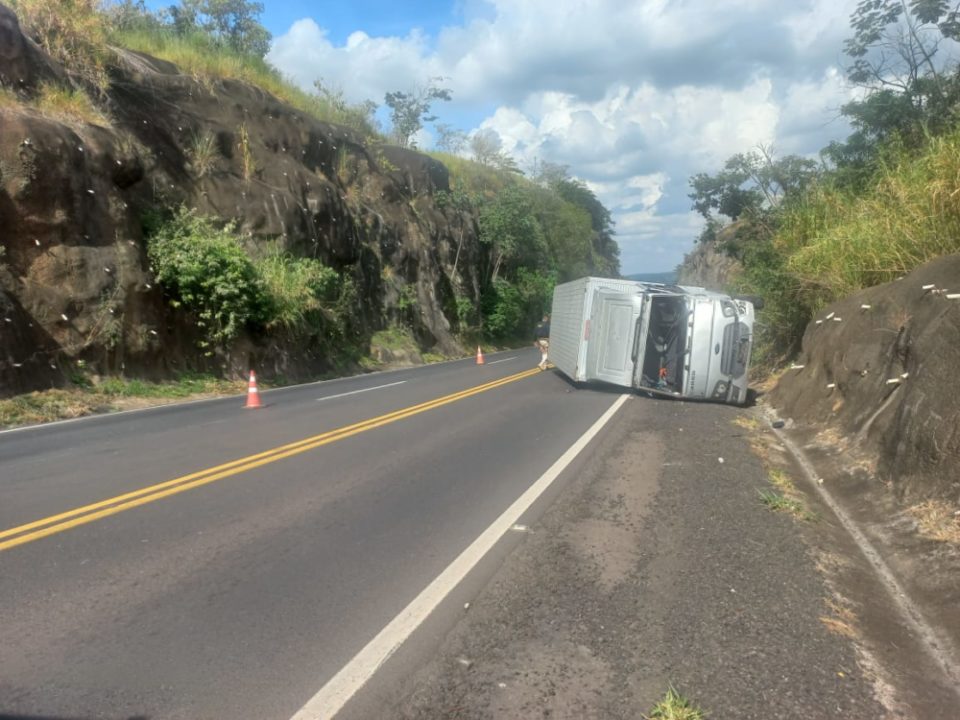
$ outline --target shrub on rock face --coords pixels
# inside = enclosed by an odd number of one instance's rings
[[[308,331],[315,324],[337,320],[333,310],[341,290],[342,283],[336,271],[311,258],[297,258],[276,248],[255,264],[264,301],[264,322],[267,329],[282,328],[292,332]]]
[[[256,261],[248,255],[232,223],[222,226],[183,207],[171,217],[156,224],[150,233],[148,252],[157,279],[164,288],[173,306],[192,313],[203,330],[207,347],[226,347],[245,328],[270,331],[282,330],[292,334],[319,335],[340,333],[353,301],[353,285],[316,259],[296,257],[274,246]]]
[[[236,337],[248,322],[259,320],[262,314],[263,302],[255,266],[243,248],[232,224],[217,228],[211,220],[196,215],[192,210],[182,209],[169,220],[161,224],[149,242],[148,251],[157,279],[165,289],[174,307],[182,307],[196,316],[209,344],[223,347]]]

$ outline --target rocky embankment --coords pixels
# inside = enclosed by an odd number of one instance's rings
[[[685,255],[683,261],[678,268],[678,280],[679,284],[698,286],[717,291],[729,292],[742,269],[740,262],[722,250],[723,243],[733,238],[739,226],[735,223],[720,230],[715,241],[697,243],[693,249]]]
[[[769,399],[780,413],[823,444],[842,451],[849,463],[893,490],[899,499],[913,502],[937,496],[960,504],[960,395],[956,392],[960,339],[960,254],[934,260],[896,281],[864,290],[826,307],[805,330],[801,355],[779,380]]]
[[[191,319],[171,309],[151,273],[142,227],[145,217],[161,208],[196,207],[199,213],[234,221],[252,245],[275,242],[296,256],[317,258],[352,280],[358,292],[350,329],[358,344],[413,304],[417,311],[404,317],[423,347],[455,351],[456,297],[478,300],[478,238],[472,215],[436,205],[432,194],[450,186],[446,167],[424,155],[394,147],[374,145],[347,129],[317,121],[254,86],[234,80],[209,80],[184,74],[169,63],[123,49],[113,49],[109,90],[97,103],[107,119],[99,124],[38,111],[30,102],[45,82],[70,86],[69,75],[23,34],[14,13],[0,4],[0,86],[7,100],[0,104],[0,235],[4,252],[0,259],[0,396],[63,383],[80,362],[95,373],[128,372],[155,377],[186,369],[242,370],[251,362],[264,371],[295,378],[328,368],[325,352],[281,337],[244,337],[229,356],[206,358],[198,351]],[[196,150],[201,142],[208,145],[201,167]]]

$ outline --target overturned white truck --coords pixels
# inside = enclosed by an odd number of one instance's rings
[[[556,286],[554,293],[550,326],[550,360],[572,380],[580,382],[596,380],[672,397],[742,404],[747,401],[747,376],[753,336],[754,302],[694,287],[588,277]]]

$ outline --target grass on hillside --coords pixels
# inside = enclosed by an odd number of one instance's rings
[[[812,187],[806,195],[785,208],[773,240],[747,241],[743,246],[743,271],[736,283],[738,292],[763,296],[766,304],[759,317],[753,367],[770,370],[785,363],[800,346],[800,338],[813,316],[823,307],[864,288],[895,280],[921,265],[945,254],[960,253],[960,128],[950,134],[930,139],[921,151],[891,150],[869,188],[858,194],[826,184]]]
[[[671,686],[665,695],[652,709],[649,715],[645,717],[649,720],[704,720],[705,716],[702,710],[680,694],[676,689]]]
[[[108,27],[100,11],[100,0],[7,0],[17,15],[21,26],[30,37],[35,40],[57,61],[73,74],[100,91],[105,91],[109,84],[109,78],[106,67]]]
[[[47,83],[40,86],[37,96],[28,104],[34,107],[45,116],[67,121],[75,120],[90,124],[102,126],[110,126],[110,120],[94,103],[88,94],[81,89],[71,89]]]
[[[110,118],[100,110],[86,92],[81,89],[66,88],[49,83],[40,86],[36,95],[32,98],[20,95],[9,89],[0,87],[0,108],[30,107],[47,117],[67,122],[81,122],[106,127],[111,125]]]
[[[5,87],[0,86],[0,108],[12,106],[20,103],[20,100],[15,92]]]
[[[795,318],[798,308],[802,313],[801,322],[795,323],[799,331],[821,307],[861,289],[897,279],[923,263],[943,255],[960,251],[960,130],[944,136],[932,138],[920,153],[892,152],[867,192],[857,195],[825,185],[813,188],[801,201],[787,211],[774,241],[771,257],[756,256],[746,271],[763,284],[762,274],[767,267],[773,274],[768,276],[767,288],[757,287],[758,292],[770,291],[763,322],[777,325],[779,316]]]
[[[488,194],[492,196],[517,179],[517,175],[509,173],[487,166],[475,161],[445,152],[432,151],[425,153],[445,165],[451,174],[451,185],[460,185],[467,193]]]
[[[182,72],[204,79],[231,79],[244,81],[257,86],[297,109],[321,121],[347,126],[367,136],[375,137],[377,133],[360,111],[349,107],[341,108],[320,96],[305,92],[286,79],[263,59],[254,56],[241,54],[215,44],[208,38],[200,34],[180,36],[168,32],[143,30],[130,30],[111,33],[111,44],[145,53],[177,65]]]
[[[960,133],[931,140],[924,152],[918,156],[898,155],[883,169],[871,191],[862,196],[854,196],[828,188],[818,188],[793,212],[789,213],[777,240],[780,247],[789,254],[788,269],[796,275],[813,304],[821,305],[866,287],[893,280],[927,261],[939,256],[960,251],[960,205],[955,201],[960,192]]]
[[[140,380],[128,380],[120,378],[109,378],[96,385],[82,377],[78,377],[75,387],[34,392],[0,400],[0,428],[12,427],[80,417],[97,413],[121,410],[130,407],[154,404],[158,401],[166,401],[198,396],[225,395],[242,393],[246,382],[220,379],[212,376],[187,374],[172,382],[157,383]],[[137,400],[156,401],[138,403]]]
[[[371,337],[371,346],[378,346],[388,350],[399,350],[413,352],[419,352],[419,347],[409,329],[394,326],[377,332]]]

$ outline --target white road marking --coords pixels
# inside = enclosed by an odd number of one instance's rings
[[[322,397],[317,399],[318,402],[321,401],[338,398],[363,393],[371,391],[395,386],[406,383],[408,381],[399,381],[397,382],[382,385],[333,395]]]
[[[519,356],[514,356],[512,357],[494,361],[488,363],[486,364],[491,365],[506,362],[513,360],[518,359]]]
[[[333,718],[477,564],[511,528],[612,418],[631,395],[625,394],[620,396],[600,418],[530,487],[438,576],[300,709],[291,720],[318,720]]]

